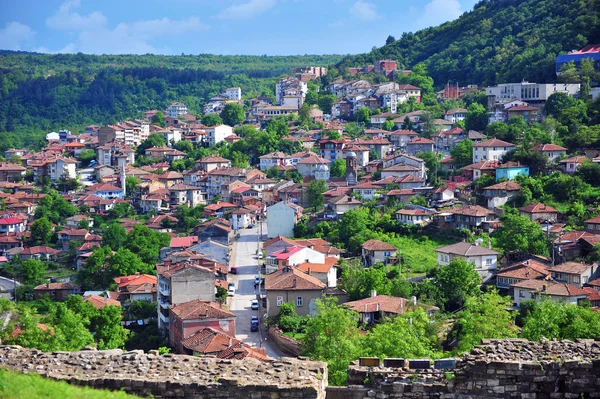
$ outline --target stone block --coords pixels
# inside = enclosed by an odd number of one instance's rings
[[[407,366],[411,369],[428,369],[431,367],[431,363],[430,359],[410,359],[408,360],[409,366]]]
[[[383,360],[384,366],[384,367],[393,368],[404,368],[406,362],[404,358],[386,358]]]
[[[442,369],[446,370],[451,369],[455,369],[456,367],[456,359],[450,358],[446,358],[448,359],[439,359],[434,361],[434,368],[437,369]]]

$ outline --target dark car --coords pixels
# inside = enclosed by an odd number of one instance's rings
[[[230,270],[230,273],[233,274],[238,274],[238,268],[236,266],[232,266]]]
[[[259,328],[259,322],[257,317],[255,316],[253,316],[251,320],[251,332],[257,332]]]

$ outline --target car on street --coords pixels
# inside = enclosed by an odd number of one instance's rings
[[[254,299],[251,302],[251,309],[254,310],[258,310],[259,308],[259,304],[258,300]]]
[[[261,276],[257,275],[255,275],[255,280],[254,284],[257,285],[261,283]]]
[[[231,266],[230,273],[233,274],[238,274],[238,268],[235,266]]]
[[[259,321],[257,316],[252,316],[250,324],[251,330],[251,332],[257,332],[259,328]]]
[[[263,259],[263,256],[262,252],[258,254],[258,259]]]
[[[250,229],[254,228],[254,224],[250,224],[246,227],[249,229]]]
[[[228,295],[230,296],[234,296],[235,292],[235,287],[234,283],[229,283],[228,290]]]

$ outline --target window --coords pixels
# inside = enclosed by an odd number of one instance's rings
[[[391,253],[389,252],[384,252],[384,257],[390,257],[391,255]]]
[[[276,302],[277,300],[277,305],[278,307],[282,305],[283,303],[283,297],[281,296],[277,296]]]
[[[524,292],[520,290],[519,291],[519,297],[521,298],[525,298]]]
[[[573,278],[573,282],[578,284],[579,282],[580,284],[580,277],[578,276],[574,276]]]
[[[492,264],[492,259],[488,258],[485,262],[486,266],[491,266]]]
[[[303,305],[303,297],[299,296],[296,299],[296,306],[298,307],[302,307]]]

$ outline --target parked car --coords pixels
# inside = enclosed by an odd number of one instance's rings
[[[251,229],[255,227],[255,225],[254,224],[250,224],[246,227],[249,229]]]
[[[257,332],[259,328],[259,321],[257,316],[252,316],[250,330],[251,328],[251,332]]]
[[[230,269],[230,273],[233,274],[238,274],[238,268],[236,266],[232,266]]]
[[[258,259],[263,259],[264,256],[263,256],[262,252],[258,254]]]
[[[257,275],[255,275],[255,285],[257,285],[261,283],[261,276]]]
[[[259,304],[258,300],[254,299],[251,302],[251,309],[254,310],[258,310],[259,308]]]
[[[228,295],[230,296],[234,296],[235,292],[235,287],[234,283],[229,283],[228,290]]]

